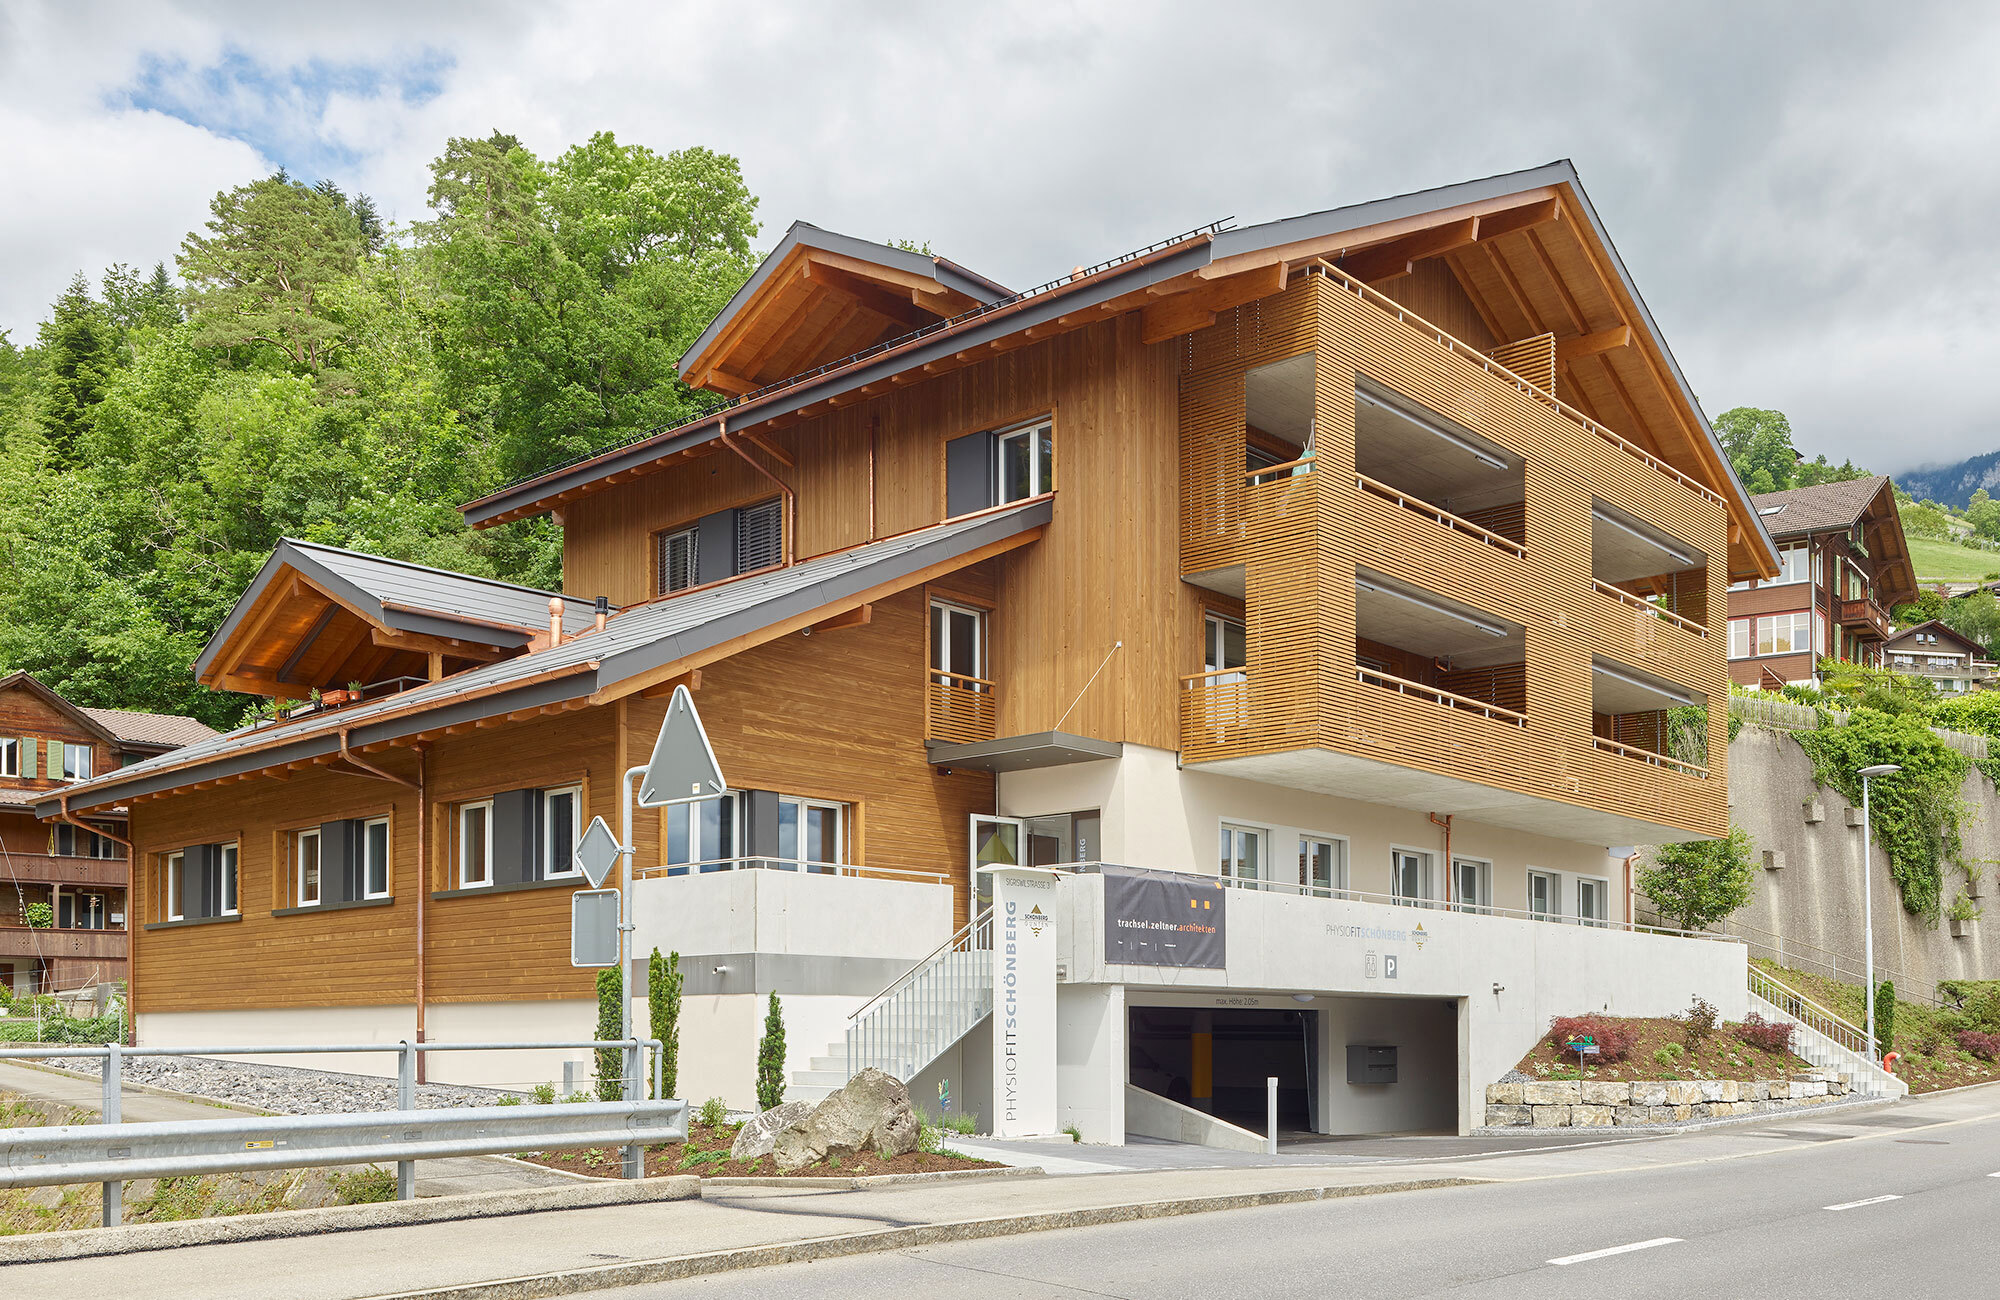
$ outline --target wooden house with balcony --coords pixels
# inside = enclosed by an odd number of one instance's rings
[[[1757,495],[1754,500],[1759,518],[1779,546],[1781,571],[1773,577],[1736,579],[1728,594],[1730,673],[1736,684],[1775,689],[1789,682],[1816,682],[1822,658],[1883,667],[1883,646],[1892,637],[1891,610],[1917,596],[1917,583],[1890,479],[1879,476]]]
[[[1941,694],[1963,694],[1986,688],[1994,676],[1994,667],[1985,647],[1934,619],[1895,631],[1883,644],[1881,664],[1893,671],[1925,678]]]
[[[180,716],[75,706],[24,671],[0,677],[0,870],[0,982],[14,995],[73,990],[126,977],[129,865],[124,808],[94,807],[87,819],[60,816],[62,795],[72,786],[214,733],[203,724]],[[46,822],[35,817],[35,805],[54,796],[58,816]]]
[[[678,948],[705,1039],[682,1050],[689,1093],[746,1100],[759,998],[779,990],[808,1022],[792,1031],[805,1091],[832,1081],[818,1044],[984,909],[986,865],[1120,863],[1365,909],[1410,907],[1613,929],[1629,920],[1627,868],[1606,847],[1726,833],[1725,687],[1724,592],[1779,572],[1771,542],[1569,164],[1251,226],[1200,228],[1014,292],[948,261],[794,225],[682,361],[682,375],[718,397],[707,414],[511,484],[462,508],[473,528],[547,516],[564,531],[563,592],[539,592],[288,542],[258,577],[198,664],[214,686],[320,703],[76,788],[71,808],[129,806],[138,855],[134,994],[141,1036],[180,1041],[265,1035],[573,1036],[588,1027],[591,975],[567,965],[571,841],[592,815],[619,824],[621,776],[648,753],[673,689],[690,687],[732,789],[721,799],[642,814],[635,825],[639,950]],[[1499,1036],[1460,1071],[1518,1050]]]

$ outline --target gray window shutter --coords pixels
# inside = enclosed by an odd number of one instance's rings
[[[734,572],[745,573],[779,564],[783,557],[783,518],[782,497],[737,510],[735,533],[736,547]]]
[[[320,898],[322,903],[353,901],[358,895],[355,886],[358,865],[352,821],[340,820],[320,824]]]
[[[32,738],[21,738],[20,743],[20,773],[23,778],[34,778],[37,774],[37,760],[38,742]]]
[[[528,788],[496,794],[493,799],[493,849],[492,878],[497,885],[524,883],[536,879],[536,846],[537,792]]]
[[[701,518],[697,525],[697,582],[704,584],[735,575],[735,510],[724,510]]]
[[[947,516],[954,517],[991,507],[996,503],[995,468],[995,438],[989,430],[963,436],[946,442]]]

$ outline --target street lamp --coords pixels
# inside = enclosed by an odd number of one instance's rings
[[[1870,822],[1870,778],[1891,776],[1902,771],[1899,764],[1877,764],[1858,769],[1862,784],[1863,804],[1864,930],[1865,1000],[1867,1047],[1870,1060],[1880,1060],[1876,1033],[1875,990],[1873,974],[1872,895],[1872,830]]]

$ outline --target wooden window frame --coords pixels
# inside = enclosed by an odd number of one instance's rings
[[[394,898],[395,832],[393,812],[372,816],[366,816],[355,819],[360,822],[360,839],[358,845],[360,864],[361,902]],[[384,827],[384,860],[382,864],[383,888],[379,893],[372,889],[369,876],[368,830],[378,823]]]
[[[1011,505],[1054,493],[1056,453],[1053,415],[1036,417],[994,430],[994,508]],[[1005,444],[1016,436],[1028,439],[1030,487],[1034,489],[1019,497],[1009,498],[1004,495]],[[1034,436],[1043,429],[1047,431],[1048,448],[1044,464],[1040,440]]]
[[[12,777],[19,778],[22,752],[22,742],[24,738],[9,736],[0,739],[0,777]]]
[[[302,907],[319,907],[324,898],[324,877],[323,842],[321,826],[315,825],[282,832],[287,850],[288,873],[291,877],[289,899],[280,906]],[[314,841],[318,859],[315,864],[315,894],[309,902],[305,897],[303,890],[304,879],[300,848],[308,835]]]

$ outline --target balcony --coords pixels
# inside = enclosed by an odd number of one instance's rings
[[[1891,625],[1887,614],[1871,596],[1855,599],[1840,599],[1836,601],[1837,615],[1840,624],[1851,632],[1872,637],[1884,641],[1890,636]]]
[[[129,860],[122,858],[97,858],[29,853],[10,853],[6,860],[11,866],[15,879],[21,883],[91,886],[129,887]]]
[[[996,696],[994,683],[987,679],[956,673],[932,670],[926,677],[926,739],[950,743],[967,744],[993,740],[996,734]]]
[[[128,934],[123,928],[101,930],[42,928],[0,925],[0,957],[19,958],[122,960],[128,955]]]

